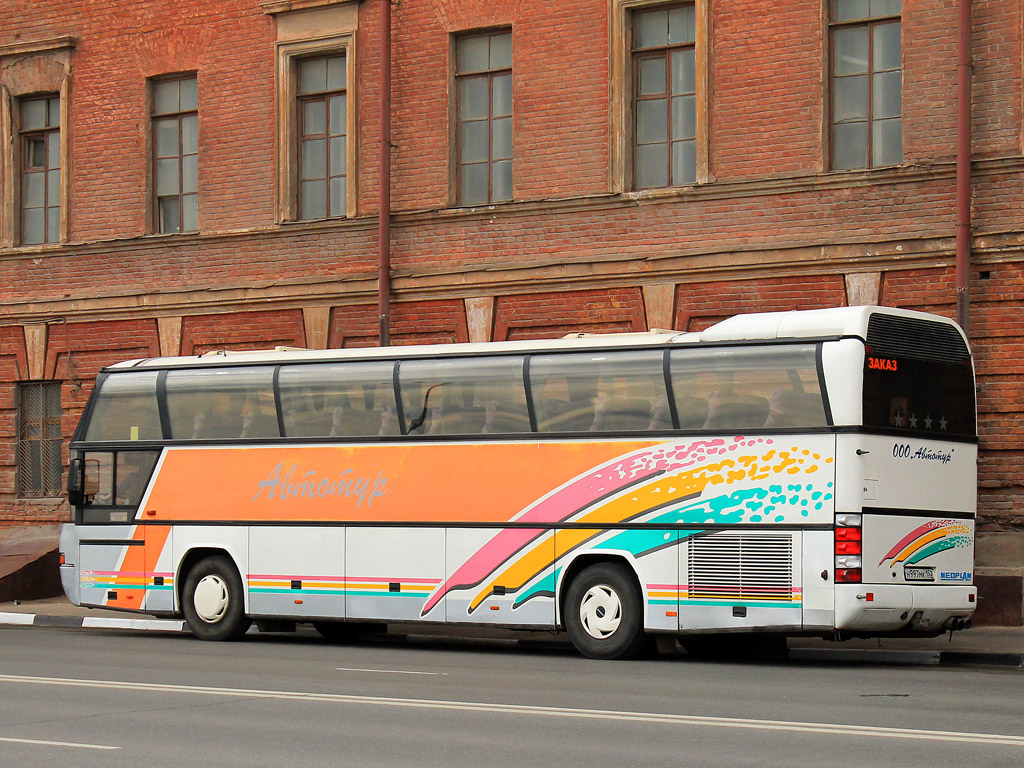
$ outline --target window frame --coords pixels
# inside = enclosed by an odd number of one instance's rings
[[[348,88],[347,55],[342,52],[332,52],[296,58],[296,79],[301,82],[301,70],[304,64],[319,60],[326,62],[333,58],[344,58],[346,81],[344,87],[331,89],[329,83],[324,90],[304,92],[300,84],[295,95],[296,145],[295,151],[298,158],[296,185],[296,217],[302,221],[312,221],[341,218],[348,216],[347,191],[349,176],[347,159],[348,127]],[[303,216],[303,184],[307,181],[319,181],[319,179],[305,179],[302,174],[302,155],[303,145],[308,140],[322,140],[325,144],[323,181],[326,187],[324,216]],[[345,134],[335,134],[331,133],[330,107],[331,99],[343,95],[345,99]],[[346,146],[344,174],[331,175],[331,139],[344,136]],[[306,108],[307,104],[323,104],[324,131],[316,133],[306,133]],[[333,178],[345,178],[346,198],[343,202],[344,213],[332,214],[331,182]]]
[[[710,122],[711,17],[708,0],[691,0],[687,2],[659,0],[612,0],[609,95],[611,100],[610,143],[612,150],[608,184],[613,193],[666,194],[714,181],[710,160],[711,129]],[[635,114],[633,106],[635,86],[634,63],[632,45],[635,12],[693,4],[695,16],[695,133],[696,177],[693,183],[638,189],[634,185]]]
[[[278,197],[276,219],[278,224],[301,224],[355,217],[358,212],[358,135],[356,119],[358,96],[356,69],[356,35],[353,31],[319,38],[276,42],[277,70],[276,74],[277,96],[277,155]],[[299,219],[299,187],[300,181],[298,83],[300,61],[306,59],[339,54],[346,56],[346,197],[343,216],[329,217],[325,219]]]
[[[449,140],[450,152],[450,205],[457,207],[473,207],[505,204],[515,202],[515,87],[514,70],[515,58],[513,29],[510,25],[490,28],[464,31],[452,35],[450,39],[450,75],[449,92],[451,96],[449,107],[449,123],[451,127]],[[486,122],[488,127],[487,192],[487,201],[463,202],[462,166],[481,163],[463,163],[461,157],[462,150],[461,133],[463,122],[461,106],[462,83],[469,79],[486,77],[488,86],[488,115]],[[464,41],[484,37],[489,38],[507,34],[510,39],[510,66],[464,72],[459,69],[460,46]],[[512,153],[510,158],[493,158],[493,124],[495,119],[509,119],[512,123]],[[511,82],[511,113],[495,118],[493,112],[493,100],[494,78],[508,76]],[[510,198],[494,200],[494,164],[506,160],[512,162]]]
[[[16,386],[16,473],[15,494],[18,499],[43,499],[60,498],[64,492],[63,480],[64,472],[63,450],[64,451],[62,382],[54,380],[18,382]],[[42,411],[39,417],[40,435],[32,440],[25,435],[30,415],[25,412],[25,393],[32,389],[39,389],[43,398]],[[30,449],[30,444],[39,443],[40,462],[38,478],[26,478],[25,451]],[[60,446],[55,457],[51,453],[50,462],[57,462],[44,467],[43,445],[47,440],[59,442]],[[49,414],[45,413],[46,399],[56,392],[57,414]],[[56,484],[52,487],[46,487],[47,468],[52,471],[59,467]],[[58,438],[46,437],[46,427],[56,424],[60,434]]]
[[[70,122],[70,68],[78,37],[65,36],[36,41],[0,44],[0,63],[6,75],[0,85],[0,169],[0,248],[50,249],[59,247],[70,238],[70,173],[69,148],[73,133]],[[19,101],[24,98],[47,93],[57,94],[60,98],[61,147],[60,152],[62,173],[60,196],[60,241],[41,245],[22,244],[21,240],[20,187],[21,149],[18,139],[20,123]]]
[[[825,11],[827,50],[825,58],[825,72],[827,115],[824,130],[826,167],[830,172],[846,172],[898,167],[905,164],[905,149],[903,139],[903,122],[905,114],[903,95],[904,54],[903,35],[903,4],[901,0],[899,13],[870,16],[860,18],[835,21],[835,0],[826,0]],[[840,168],[836,166],[835,118],[836,50],[835,35],[837,30],[859,28],[866,28],[868,41],[867,66],[867,116],[864,122],[867,128],[866,165]],[[874,77],[877,73],[874,66],[874,28],[897,22],[900,29],[900,133],[900,161],[893,163],[875,164],[873,156],[874,142],[874,122],[892,118],[875,118],[873,114]],[[879,70],[884,73],[896,70]]]
[[[64,240],[62,222],[64,211],[64,168],[63,135],[64,119],[61,93],[45,92],[22,96],[17,101],[18,128],[16,145],[17,227],[19,244],[27,246],[42,246],[58,244]],[[36,242],[26,242],[26,215],[28,210],[25,189],[29,174],[41,174],[43,181],[43,240]],[[41,127],[24,128],[26,104],[44,102],[45,125]],[[42,166],[29,166],[29,142],[43,139],[45,159]],[[56,194],[58,199],[56,205],[50,205],[50,173],[55,170],[59,173],[59,187]],[[58,211],[56,238],[51,237],[49,213],[55,207]],[[55,137],[58,144],[57,154],[60,165],[50,166],[51,151],[50,146]],[[56,123],[52,122],[51,108],[56,101]]]
[[[637,20],[640,14],[691,7],[696,11],[694,2],[683,2],[634,10],[631,14],[630,35],[631,85],[630,94],[632,115],[630,144],[632,151],[632,176],[630,180],[631,188],[638,191],[674,187],[690,186],[696,183],[696,167],[693,181],[674,182],[673,177],[676,141],[673,136],[674,120],[673,99],[690,95],[690,93],[672,93],[672,61],[675,53],[692,49],[696,65],[696,19],[694,40],[680,43],[667,42],[663,45],[640,47],[637,40]],[[659,146],[666,146],[666,184],[640,187],[637,179],[636,154],[640,146]],[[637,133],[637,115],[641,102],[664,101],[666,105],[666,136],[664,142],[649,142],[641,145]],[[643,61],[663,61],[664,66],[665,90],[656,94],[644,94],[640,92],[640,73]],[[693,95],[695,102],[697,89],[696,72]],[[696,113],[693,140],[696,149]]]
[[[150,193],[149,198],[149,224],[151,233],[160,235],[183,234],[193,234],[200,231],[199,180],[198,164],[199,160],[199,89],[198,74],[194,72],[185,72],[148,78],[149,152]],[[160,159],[169,159],[173,156],[158,156],[157,143],[157,121],[175,119],[177,123],[178,155],[174,156],[178,162],[178,230],[161,231],[160,210],[160,200],[171,195],[158,195],[158,165]],[[183,192],[184,170],[183,119],[192,116],[196,118],[197,147],[195,152],[197,167],[196,212],[196,225],[194,229],[185,229],[184,224],[185,217],[183,202],[184,196],[192,194]],[[180,110],[174,112],[156,113],[156,89],[158,84],[174,82],[180,83],[187,80],[195,80],[197,96],[195,109]]]

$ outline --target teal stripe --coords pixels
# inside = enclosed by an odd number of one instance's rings
[[[83,582],[80,584],[84,588],[124,590],[141,590],[164,591],[169,591],[173,589],[173,585],[165,585],[161,586],[153,585],[124,585],[113,583]]]
[[[429,595],[429,592],[413,592],[409,591],[399,592],[390,592],[385,590],[377,591],[347,591],[343,588],[335,590],[316,590],[304,589],[296,590],[284,588],[279,589],[273,588],[250,588],[249,593],[254,594],[287,594],[299,596],[319,595],[340,596],[355,596],[378,597],[386,596],[403,597],[414,597],[423,598]]]
[[[369,591],[354,591],[346,593],[349,596],[377,597],[415,597],[421,599],[425,598],[429,596],[429,592],[418,593],[408,592]]]
[[[738,606],[758,607],[781,608],[801,608],[802,604],[798,602],[782,602],[738,601],[716,601],[694,600],[679,600],[680,605],[705,606],[719,606],[723,607]]]
[[[154,587],[147,587],[144,585],[121,585],[112,583],[108,584],[96,583],[86,584],[84,583],[80,586],[88,588],[112,590],[130,590],[143,591],[147,589],[151,589]]]
[[[345,589],[331,590],[320,590],[304,589],[296,590],[285,588],[278,589],[272,588],[249,588],[250,593],[269,594],[283,594],[306,595],[345,595]]]
[[[933,542],[907,559],[906,564],[915,564],[939,552],[954,548],[957,542],[949,538],[945,538]]]

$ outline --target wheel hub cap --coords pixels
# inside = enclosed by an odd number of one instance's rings
[[[197,614],[202,621],[212,624],[222,620],[228,609],[230,600],[226,582],[220,577],[216,575],[207,575],[199,581],[193,596],[193,604]]]
[[[580,606],[580,620],[586,632],[596,639],[604,639],[610,637],[617,629],[620,623],[622,610],[621,602],[616,592],[608,586],[601,585],[590,588],[583,597]]]

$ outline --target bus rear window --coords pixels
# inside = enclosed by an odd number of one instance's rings
[[[901,429],[934,437],[945,435],[976,436],[973,372],[969,363],[956,364],[891,357],[877,356],[869,352],[866,356],[866,365],[864,373],[864,404],[863,421],[865,426]]]
[[[958,330],[950,325],[913,318],[896,317],[876,314],[869,321],[864,373],[863,422],[865,426],[901,430],[930,437],[955,436],[973,437],[977,435],[974,380],[969,352]]]

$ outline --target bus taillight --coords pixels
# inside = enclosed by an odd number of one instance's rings
[[[838,513],[835,520],[835,583],[860,583],[862,579],[862,518],[860,514],[846,513]]]

